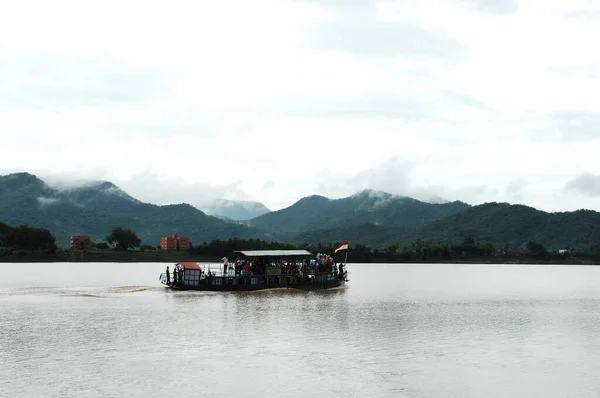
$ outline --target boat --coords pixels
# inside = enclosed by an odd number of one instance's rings
[[[280,288],[288,288],[304,290],[320,290],[336,288],[344,285],[349,281],[345,263],[336,263],[331,256],[319,254],[315,256],[306,250],[249,250],[236,252],[239,257],[230,264],[226,257],[222,258],[223,263],[214,269],[211,265],[201,265],[195,262],[181,262],[176,263],[171,275],[168,270],[160,275],[159,279],[164,286],[177,290],[224,291],[250,291]]]

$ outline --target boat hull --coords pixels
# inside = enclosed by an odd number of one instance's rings
[[[285,288],[310,291],[331,289],[343,286],[348,280],[344,278],[340,279],[337,274],[324,275],[313,280],[300,280],[300,278],[244,277],[237,277],[233,276],[229,277],[211,277],[201,280],[197,283],[163,283],[166,287],[177,290],[216,291],[256,291],[261,290]]]

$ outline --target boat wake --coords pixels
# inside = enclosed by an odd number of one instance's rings
[[[117,287],[78,287],[74,288],[60,287],[29,287],[6,289],[0,289],[0,296],[54,296],[71,297],[108,298],[113,297],[117,294],[127,294],[151,291],[161,291],[165,289],[161,287],[143,286],[119,286]]]
[[[119,294],[134,293],[148,291],[155,291],[162,290],[164,289],[160,287],[140,286],[120,286],[122,287],[117,287],[110,290],[109,289],[109,293],[115,294]]]

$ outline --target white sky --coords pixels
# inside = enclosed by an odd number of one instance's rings
[[[551,211],[585,208],[600,210],[600,49],[600,0],[410,0],[378,2],[365,0],[143,1],[20,1],[0,3],[0,174],[26,170],[46,179],[105,179],[113,182],[138,199],[159,204],[187,202],[202,208],[217,198],[261,201],[271,209],[280,209],[307,195],[319,194],[334,198],[348,196],[367,187],[426,200],[434,196],[476,204],[493,201],[520,203]]]

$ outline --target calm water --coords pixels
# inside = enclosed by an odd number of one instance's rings
[[[328,397],[600,397],[600,267],[546,266],[398,265],[349,265],[351,283],[345,288],[326,292],[279,291],[243,293],[168,292],[157,281],[166,264],[0,264],[0,396],[47,397],[141,396]]]

